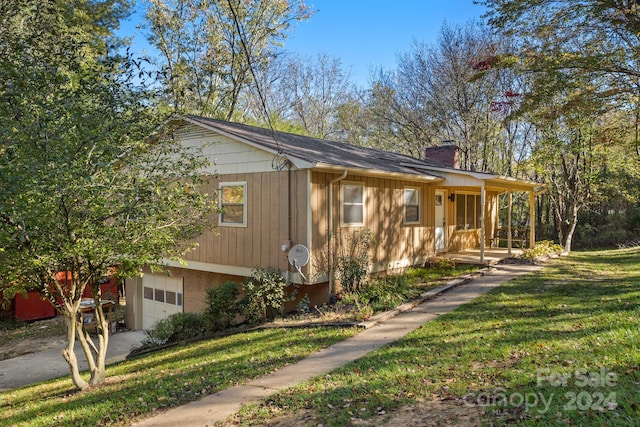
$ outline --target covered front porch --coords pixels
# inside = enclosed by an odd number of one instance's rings
[[[443,222],[446,226],[446,251],[439,251],[438,256],[476,264],[492,264],[509,257],[521,254],[523,249],[535,247],[535,196],[541,184],[516,179],[481,173],[464,171],[449,171],[444,185],[439,185],[437,191],[446,194],[446,218]],[[528,212],[528,221],[512,224],[513,193],[524,193]],[[436,210],[436,224],[440,220]]]

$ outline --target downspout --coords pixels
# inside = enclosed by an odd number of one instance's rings
[[[288,160],[287,165],[287,200],[288,208],[287,231],[287,237],[285,245],[287,247],[287,251],[291,249],[291,243],[293,240],[292,224],[293,218],[292,195],[292,173],[291,169],[292,165]],[[291,284],[291,266],[287,261],[287,284]]]
[[[329,285],[328,296],[330,300],[333,293],[334,285],[334,273],[333,250],[333,242],[332,244],[333,236],[333,185],[347,177],[347,170],[344,170],[341,176],[329,182],[328,209],[328,252],[329,274]]]

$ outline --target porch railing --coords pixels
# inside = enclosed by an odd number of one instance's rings
[[[523,248],[527,247],[527,243],[529,235],[529,228],[511,228],[511,237],[512,247],[516,247]],[[505,242],[504,248],[508,245],[508,228],[497,228],[491,240],[491,247],[501,247],[501,242]]]

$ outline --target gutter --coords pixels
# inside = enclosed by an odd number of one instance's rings
[[[312,168],[317,171],[321,172],[336,173],[347,171],[353,175],[385,178],[400,179],[410,181],[416,181],[428,183],[441,182],[445,180],[443,177],[435,175],[414,174],[398,172],[394,172],[378,170],[366,169],[325,164],[326,163],[315,163]]]
[[[328,296],[330,300],[333,293],[334,285],[334,273],[333,250],[332,239],[333,241],[333,184],[334,184],[346,178],[348,172],[345,169],[342,174],[337,178],[334,179],[329,182],[328,201],[328,249],[329,278],[329,285]]]

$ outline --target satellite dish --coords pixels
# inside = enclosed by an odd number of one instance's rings
[[[297,244],[291,248],[288,255],[288,259],[290,264],[295,267],[298,272],[304,280],[308,280],[301,271],[301,267],[305,266],[310,260],[310,253],[309,249],[305,246],[301,244]]]
[[[288,257],[289,262],[292,266],[296,267],[302,267],[309,263],[310,257],[310,253],[309,249],[305,246],[301,244],[296,244],[298,245],[293,246],[289,252]]]

